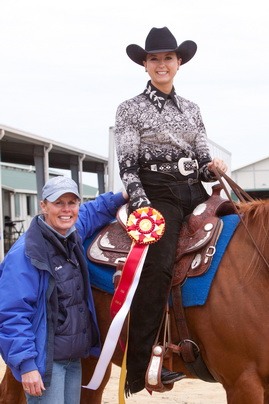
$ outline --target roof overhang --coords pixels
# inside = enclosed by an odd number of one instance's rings
[[[80,159],[83,165],[83,172],[98,173],[104,173],[104,168],[108,162],[107,158],[79,149],[48,139],[5,126],[0,125],[1,155],[1,161],[7,163],[11,162],[17,164],[34,165],[34,157],[40,149],[41,154],[45,149],[49,154],[49,166],[58,169],[69,169],[73,161]]]

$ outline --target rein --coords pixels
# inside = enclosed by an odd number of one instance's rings
[[[253,237],[245,221],[236,204],[233,200],[222,178],[223,177],[229,185],[237,197],[242,203],[247,203],[252,202],[256,199],[253,198],[235,183],[230,177],[217,167],[213,165],[212,171],[222,187],[226,194],[226,195],[233,206],[235,211],[244,227],[247,233],[259,254],[262,259],[267,267],[269,269],[269,264]]]

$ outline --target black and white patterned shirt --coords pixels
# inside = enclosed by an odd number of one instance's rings
[[[206,168],[206,164],[211,160],[206,133],[199,108],[196,104],[177,95],[174,90],[168,95],[161,92],[149,82],[143,93],[120,104],[117,110],[114,134],[121,178],[131,200],[139,199],[138,207],[150,204],[146,196],[139,178],[139,170],[142,165],[169,162],[177,162],[182,155],[197,159],[202,181],[213,181],[212,177]]]

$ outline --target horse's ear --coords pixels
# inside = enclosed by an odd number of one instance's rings
[[[126,227],[128,216],[128,204],[124,204],[126,205],[122,205],[118,210],[116,216],[117,220],[124,229],[126,229]]]

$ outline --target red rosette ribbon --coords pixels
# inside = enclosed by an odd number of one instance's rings
[[[157,210],[151,207],[144,207],[136,210],[129,215],[127,222],[126,229],[128,234],[132,240],[139,244],[150,244],[156,242],[160,239],[164,232],[165,228],[165,221],[161,213]]]

